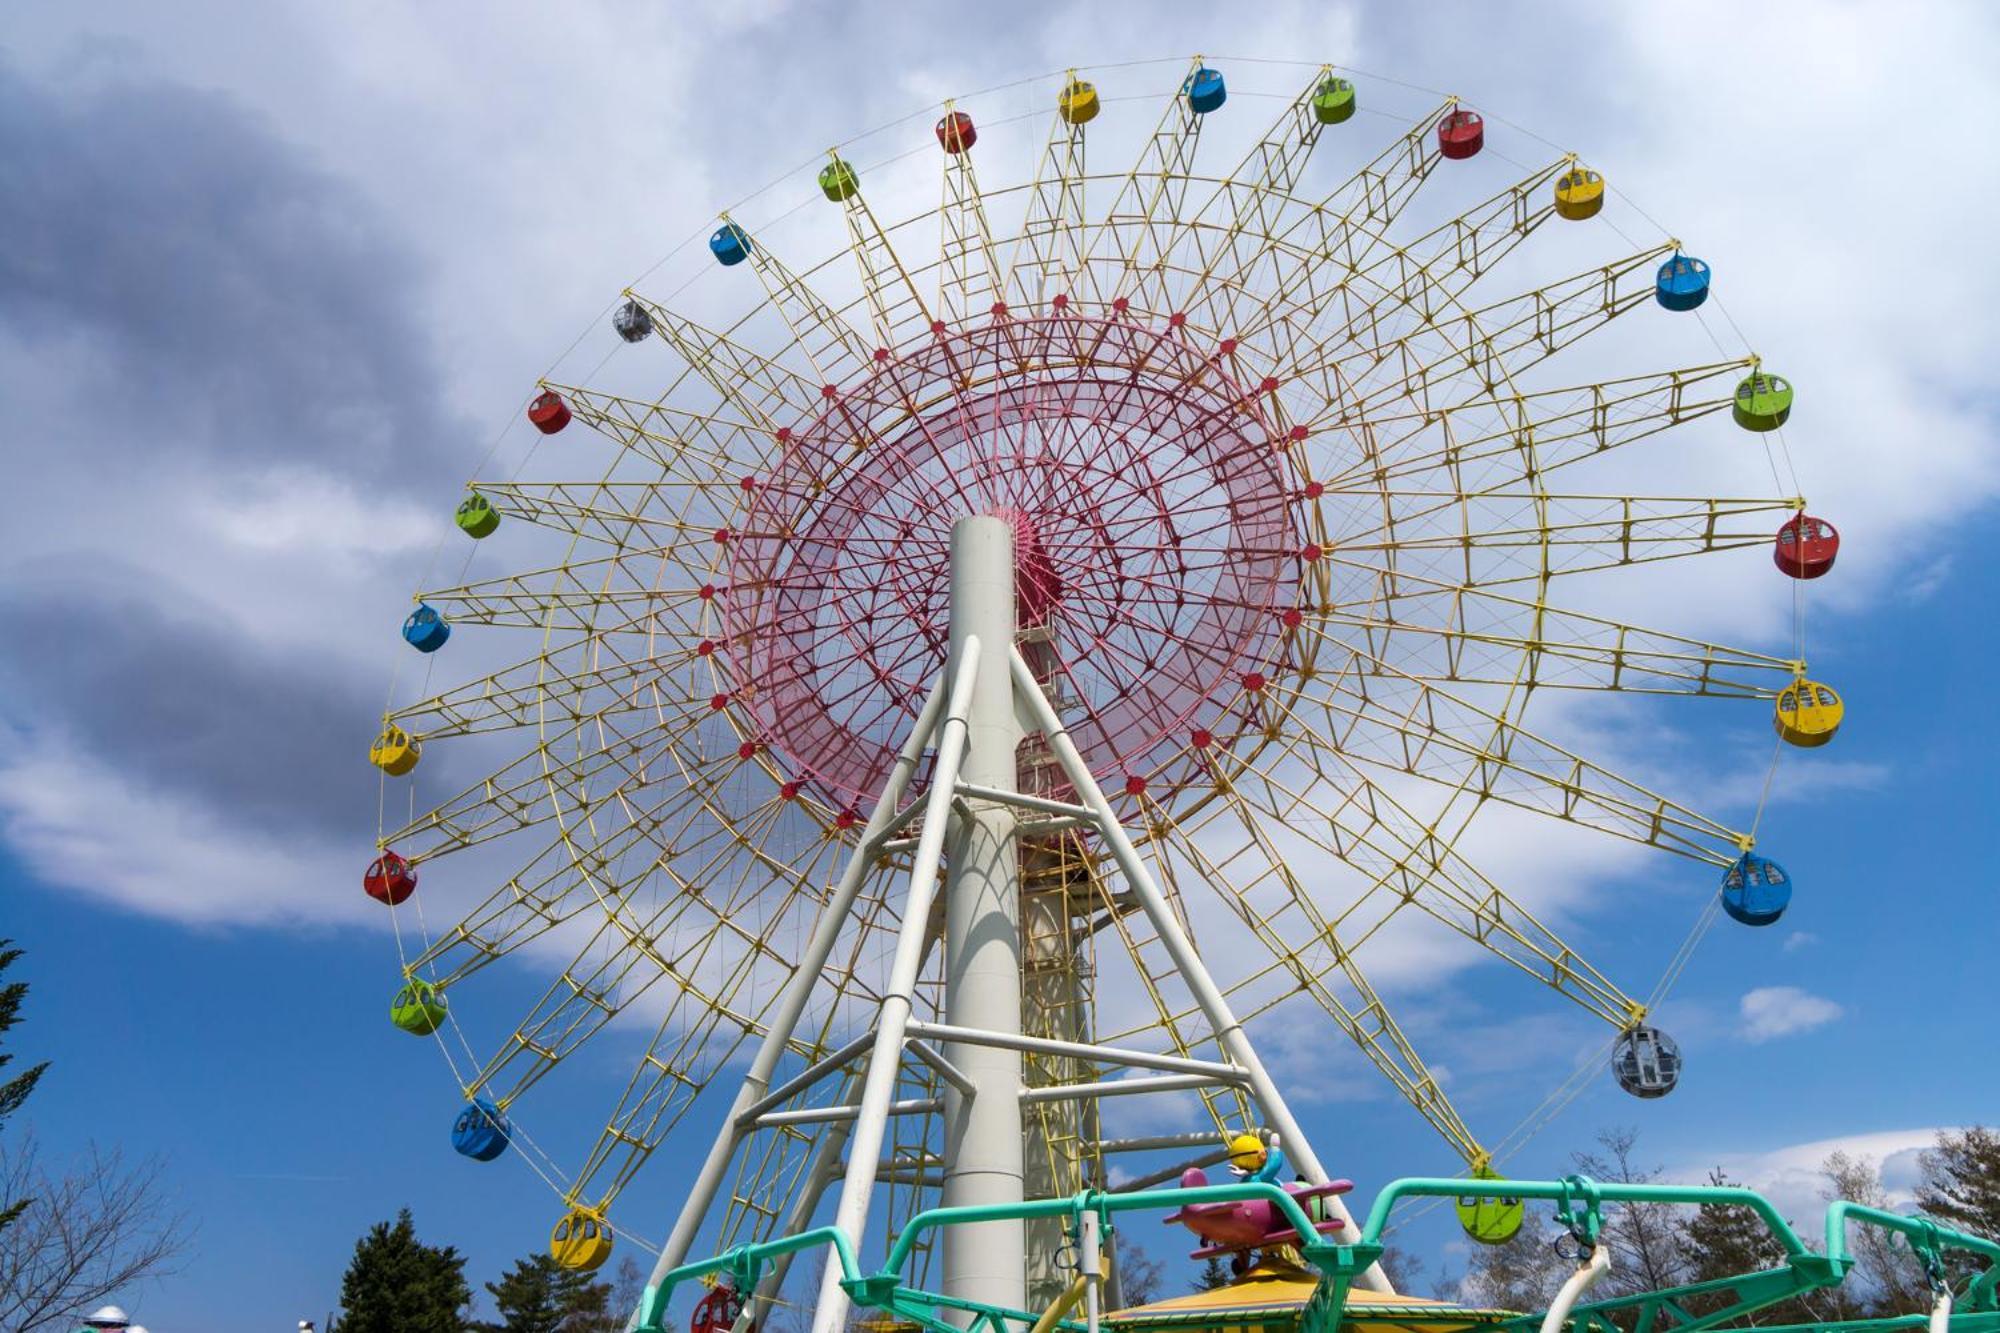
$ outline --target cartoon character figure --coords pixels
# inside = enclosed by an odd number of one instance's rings
[[[1247,1132],[1234,1135],[1228,1142],[1230,1171],[1239,1179],[1263,1183],[1279,1183],[1284,1171],[1285,1159],[1281,1150],[1275,1143],[1268,1145],[1261,1136]]]

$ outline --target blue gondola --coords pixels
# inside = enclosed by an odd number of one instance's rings
[[[1706,261],[1677,253],[1657,270],[1656,299],[1662,307],[1675,311],[1689,311],[1701,306],[1708,297],[1711,275]]]
[[[510,1141],[511,1127],[507,1118],[491,1101],[482,1096],[476,1098],[459,1113],[453,1125],[451,1137],[454,1149],[462,1155],[481,1162],[493,1160],[506,1150]]]
[[[1776,922],[1783,914],[1792,896],[1790,876],[1776,862],[1747,852],[1725,872],[1721,889],[1721,905],[1730,918],[1747,925],[1764,926]]]
[[[1188,80],[1186,90],[1191,110],[1198,115],[1204,115],[1221,107],[1226,99],[1226,88],[1224,78],[1220,71],[1201,66]]]
[[[402,633],[406,641],[420,652],[428,654],[434,652],[445,644],[450,634],[450,627],[441,614],[427,604],[421,604],[404,621]]]
[[[709,248],[716,259],[724,266],[732,266],[740,263],[749,256],[751,248],[751,240],[745,231],[732,222],[725,224],[713,233],[709,241]]]

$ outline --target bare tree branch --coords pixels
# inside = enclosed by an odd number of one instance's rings
[[[71,1169],[58,1171],[45,1164],[36,1139],[30,1134],[0,1142],[0,1197],[25,1200],[27,1204],[13,1224],[0,1233],[0,1333],[43,1333],[108,1297],[147,1280],[171,1274],[193,1239],[189,1217],[174,1208],[163,1183],[163,1164],[151,1157],[128,1167],[119,1151],[101,1152],[94,1144]]]

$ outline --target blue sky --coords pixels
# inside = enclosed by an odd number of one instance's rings
[[[2000,202],[1999,174],[1975,127],[1994,123],[1995,18],[1973,5],[1675,9],[1671,25],[1568,6],[1268,6],[1220,31],[1206,7],[1046,6],[941,26],[929,9],[757,4],[715,15],[579,5],[558,34],[528,9],[269,6],[28,5],[0,41],[0,161],[18,165],[0,258],[0,385],[9,407],[16,510],[0,540],[0,901],[34,993],[12,1049],[56,1062],[27,1116],[55,1153],[94,1142],[160,1155],[202,1233],[186,1273],[125,1301],[155,1332],[250,1333],[325,1313],[355,1235],[407,1203],[425,1234],[470,1253],[476,1282],[543,1242],[555,1201],[515,1160],[479,1168],[448,1151],[453,1088],[434,1051],[383,1022],[395,947],[354,882],[375,833],[374,784],[357,759],[400,647],[391,636],[449,504],[533,379],[624,283],[731,201],[839,138],[950,95],[1051,69],[1202,51],[1327,59],[1446,89],[1590,154],[1718,261],[1733,316],[1802,389],[1793,438],[1808,493],[1850,540],[1836,573],[1813,590],[1813,661],[1851,708],[1835,746],[1790,764],[1759,838],[1800,880],[1794,909],[1776,929],[1715,928],[1665,1011],[1691,1062],[1674,1097],[1641,1105],[1599,1080],[1507,1168],[1550,1173],[1601,1124],[1637,1125],[1648,1157],[1692,1178],[1715,1162],[1809,1203],[1801,1168],[1833,1140],[1901,1158],[1934,1127],[1994,1119],[1982,959],[1998,933],[1986,865],[1992,586],[1983,562],[1996,539],[1993,346],[2000,268],[1966,225]],[[1480,1124],[1507,1127],[1566,1069],[1578,1038],[1551,1003],[1489,967],[1395,997]],[[1510,885],[1546,889],[1570,935],[1612,974],[1651,979],[1708,888],[1705,870],[1566,857],[1572,844],[1518,837],[1490,848]],[[1599,728],[1688,795],[1732,796],[1764,743],[1761,713],[1623,714]],[[1339,1084],[1305,1108],[1329,1165],[1361,1186],[1451,1166],[1417,1118],[1367,1084]],[[1764,555],[1748,551],[1634,619],[1767,646],[1780,608]],[[537,1134],[588,1139],[631,1054],[607,1041],[537,1100]],[[664,1227],[677,1192],[670,1148],[625,1199]],[[1286,1041],[1286,1063],[1311,1067],[1314,1033]]]

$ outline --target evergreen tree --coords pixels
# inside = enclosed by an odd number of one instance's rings
[[[0,1074],[0,1123],[21,1107],[49,1066],[46,1061],[10,1078]],[[28,988],[27,983],[16,981],[0,987],[0,1036],[17,1023],[19,1010]],[[0,1231],[16,1220],[34,1201],[29,1198],[0,1198]],[[0,974],[21,956],[21,950],[8,947],[12,940],[0,939]],[[0,1072],[13,1059],[11,1055],[0,1051]]]
[[[500,1322],[473,1325],[482,1333],[596,1333],[622,1326],[622,1319],[614,1320],[607,1308],[611,1294],[610,1284],[593,1282],[588,1274],[564,1268],[549,1255],[539,1252],[518,1261],[496,1282],[483,1284],[493,1298]]]
[[[1232,1278],[1218,1256],[1212,1255],[1206,1259],[1203,1268],[1196,1274],[1194,1290],[1199,1291],[1215,1290],[1231,1284]]]
[[[452,1247],[430,1247],[417,1239],[410,1211],[405,1207],[394,1222],[377,1223],[358,1244],[342,1282],[340,1333],[464,1333],[471,1293],[463,1274],[465,1259]]]
[[[1678,1245],[1686,1266],[1683,1280],[1690,1283],[1716,1281],[1780,1267],[1787,1263],[1786,1253],[1763,1220],[1747,1205],[1704,1205],[1680,1218]],[[1748,1317],[1751,1323],[1770,1325],[1818,1322],[1824,1317],[1815,1303],[1793,1299],[1757,1312]],[[1709,1315],[1731,1302],[1733,1295],[1723,1290],[1687,1297],[1684,1303],[1692,1313]],[[1733,1184],[1720,1169],[1709,1172],[1708,1184],[1725,1188]]]
[[[1916,1191],[1916,1202],[1926,1214],[1959,1230],[2000,1242],[2000,1131],[1976,1125],[1960,1131],[1940,1130],[1935,1149],[1926,1150],[1920,1157],[1922,1177]]]

